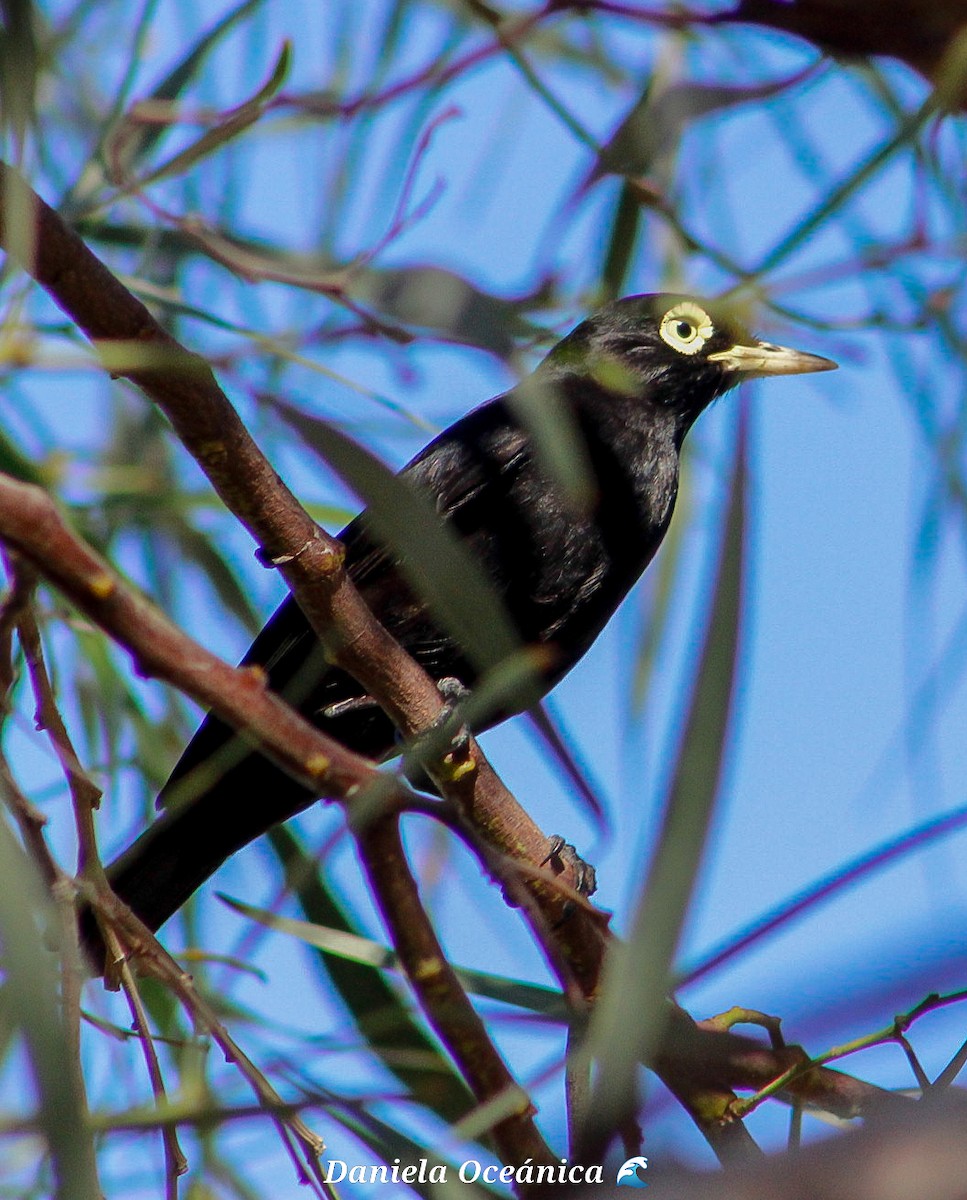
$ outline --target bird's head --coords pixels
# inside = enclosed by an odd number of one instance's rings
[[[647,398],[676,412],[685,429],[710,402],[745,379],[773,375],[798,374],[834,369],[837,365],[829,359],[757,339],[742,326],[728,306],[679,294],[647,294],[624,297],[601,308],[580,324],[550,352],[541,369],[552,374],[589,376],[609,391],[635,399]]]

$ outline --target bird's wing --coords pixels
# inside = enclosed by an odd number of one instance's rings
[[[461,519],[477,500],[502,488],[533,460],[533,448],[528,435],[512,416],[501,397],[471,412],[427,445],[401,472],[401,476],[431,498],[440,517],[461,524],[463,537],[473,534],[473,520],[466,526]],[[360,588],[375,574],[380,574],[397,556],[372,541],[366,533],[363,513],[339,535],[347,548],[347,567],[354,582]]]
[[[445,519],[454,518],[486,493],[501,489],[533,461],[533,447],[527,432],[510,418],[504,405],[493,402],[456,425],[413,461],[403,475],[433,497],[438,514]]]
[[[501,400],[495,400],[470,413],[425,447],[403,470],[400,475],[431,497],[441,519],[456,519],[484,495],[530,462],[533,453],[526,432],[511,418]],[[346,568],[356,587],[362,592],[372,610],[386,618],[396,615],[391,627],[397,636],[418,634],[417,626],[426,621],[421,607],[411,595],[403,595],[397,565],[398,555],[371,538],[362,513],[338,535],[347,549]],[[303,659],[315,637],[296,604],[286,599],[260,633],[243,660],[243,664],[259,663],[267,672],[272,686],[280,691],[292,676],[293,664]],[[410,650],[419,649],[419,636],[415,644],[406,638]]]
[[[311,719],[360,752],[380,757],[393,735],[382,712],[364,712],[366,692],[353,678],[327,664],[322,650],[298,604],[289,596],[274,613],[241,662],[245,665],[257,664],[266,671],[270,687],[281,694]],[[404,470],[403,475],[432,497],[442,518],[459,521],[472,544],[476,526],[486,521],[487,498],[529,459],[527,437],[497,400],[469,414],[431,443]],[[347,550],[346,569],[372,611],[379,615],[389,630],[433,676],[455,675],[470,685],[473,672],[446,634],[442,632],[399,570],[398,555],[378,544],[367,530],[363,514],[339,534]],[[170,786],[234,738],[228,728],[211,715],[203,724],[174,771]],[[479,499],[480,514],[473,510]]]

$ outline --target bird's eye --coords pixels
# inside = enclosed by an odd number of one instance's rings
[[[682,302],[665,313],[660,322],[659,331],[664,341],[678,352],[688,355],[698,354],[715,331],[711,318],[699,305],[689,302]]]

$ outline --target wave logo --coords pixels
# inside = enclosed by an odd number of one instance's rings
[[[616,1179],[616,1184],[640,1188],[644,1188],[649,1185],[642,1177],[642,1173],[648,1169],[648,1161],[646,1157],[637,1156],[629,1159],[619,1168]]]

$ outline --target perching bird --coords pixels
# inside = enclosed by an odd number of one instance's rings
[[[753,339],[721,306],[678,295],[639,295],[608,303],[555,345],[524,386],[554,390],[583,439],[596,493],[593,505],[581,512],[551,480],[515,412],[515,392],[490,400],[441,433],[406,466],[402,475],[427,494],[487,571],[524,643],[552,649],[546,691],[583,656],[653,557],[669,525],[677,493],[681,442],[694,421],[711,402],[746,378],[829,370],[837,365],[827,359]],[[108,868],[116,893],[154,930],[163,923],[234,853],[317,798],[243,743],[222,721],[209,714],[189,745],[157,801],[164,814]],[[346,746],[377,761],[394,751],[394,726],[351,677],[329,666],[300,609],[290,596],[267,623],[243,661],[263,665],[273,688],[289,696],[303,714]],[[454,678],[469,689],[476,683],[475,669],[401,577],[393,552],[375,545],[362,514],[342,534],[349,574],[377,617],[435,679]]]

